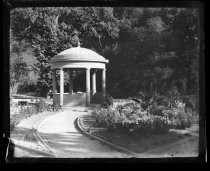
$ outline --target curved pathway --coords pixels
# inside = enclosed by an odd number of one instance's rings
[[[38,132],[43,141],[49,146],[58,158],[127,158],[131,156],[114,150],[103,144],[97,141],[83,135],[76,129],[74,124],[75,120],[78,116],[83,115],[91,111],[84,108],[77,107],[79,108],[72,108],[64,109],[64,112],[61,113],[48,118],[41,123],[38,129]]]

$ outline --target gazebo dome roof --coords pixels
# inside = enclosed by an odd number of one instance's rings
[[[79,47],[75,47],[67,49],[63,51],[54,57],[53,57],[51,61],[52,63],[61,62],[93,62],[108,63],[109,60],[106,59],[102,56],[92,50],[78,46]]]

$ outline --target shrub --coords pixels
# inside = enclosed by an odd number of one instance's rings
[[[103,95],[102,98],[102,102],[100,106],[102,108],[108,108],[108,107],[113,105],[113,99],[110,95],[106,94],[108,95]]]
[[[100,109],[95,109],[92,113],[93,118],[96,120],[96,125],[98,126],[105,127],[106,125],[106,120],[105,122],[106,118],[105,120],[107,113],[107,109],[102,108]]]
[[[194,117],[193,116],[192,112],[185,112],[185,108],[184,104],[179,104],[177,108],[172,108],[168,110],[164,110],[163,113],[165,117],[169,118],[169,119],[172,123],[172,128],[179,129],[183,129],[187,127],[190,127],[195,121]]]
[[[156,95],[154,96],[148,95],[144,95],[144,94],[143,92],[139,92],[138,96],[129,98],[133,100],[138,103],[139,103],[144,110],[151,110],[151,109],[156,107],[157,105],[156,99],[157,99]]]
[[[190,127],[192,122],[192,118],[191,114],[187,113],[184,111],[182,110],[184,109],[175,109],[175,111],[173,117],[172,116],[173,127],[177,129],[183,129],[187,127]]]
[[[155,108],[151,110],[150,111],[151,114],[153,115],[160,116],[164,116],[164,112],[163,114],[164,108],[158,107],[156,108]]]
[[[15,115],[11,115],[10,118],[10,130],[13,130],[16,125],[20,122],[21,118],[22,117],[18,114],[13,114]]]
[[[10,107],[12,108],[16,108],[17,107],[17,103],[12,100],[14,99],[11,99],[10,102]]]
[[[24,117],[27,116],[29,116],[36,113],[36,109],[35,106],[26,106],[22,107],[19,113],[21,115]]]
[[[167,121],[167,118],[159,116],[149,115],[151,114],[142,113],[142,117],[137,118],[137,122],[134,123],[136,123],[134,129],[134,131],[136,134],[145,135],[156,133],[161,133],[166,132],[168,131],[170,127],[170,123],[168,119]]]
[[[96,110],[92,113],[93,118],[95,118],[97,125],[100,126],[106,127],[110,130],[115,131],[121,131],[137,135],[146,135],[156,133],[163,133],[167,131],[172,128],[179,129],[183,129],[190,126],[196,120],[191,111],[185,112],[185,104],[179,101],[175,101],[174,99],[169,103],[172,105],[164,106],[163,104],[158,106],[157,103],[151,103],[149,104],[146,111],[142,106],[141,103],[128,103],[124,105],[113,105],[106,108],[100,108]]]
[[[146,135],[149,133],[159,133],[166,132],[170,129],[169,123],[164,117],[151,115],[149,114],[140,107],[140,105],[132,104],[122,106],[118,106],[115,108],[113,107],[106,109],[103,108],[95,110],[92,114],[93,118],[95,119],[98,126],[103,126],[108,128],[108,130],[123,132],[126,132],[132,134],[137,134]]]
[[[101,108],[102,109],[97,109],[92,112],[92,116],[96,121],[96,125],[99,126],[106,127],[110,130],[113,130],[120,126],[119,123],[124,122],[122,121],[126,119],[126,118],[123,114],[118,112],[112,108],[107,109]]]
[[[10,116],[10,129],[13,130],[16,125],[23,119],[29,117],[34,114],[36,114],[42,112],[46,110],[48,106],[47,105],[44,101],[45,100],[43,100],[39,101],[36,105],[19,106],[17,107],[16,105],[15,112],[11,115]]]
[[[48,105],[46,103],[42,98],[36,105],[36,113],[39,113],[47,110],[48,109]]]
[[[15,114],[10,115],[10,129],[13,130],[16,125],[23,119],[28,117],[36,113],[36,109],[35,106],[31,106],[32,105],[28,106],[21,106],[18,111],[18,112],[13,113]]]

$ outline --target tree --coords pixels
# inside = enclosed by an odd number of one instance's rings
[[[107,66],[107,84],[109,93],[117,97],[127,97],[130,95],[134,95],[143,89],[148,92],[157,91],[165,93],[175,86],[179,92],[191,94],[198,90],[198,68],[199,36],[198,13],[197,9],[173,8],[152,8],[106,7],[86,7],[70,8],[61,8],[34,8],[16,9],[11,12],[11,29],[14,34],[15,41],[20,42],[23,40],[29,45],[38,61],[35,68],[39,75],[37,86],[39,92],[43,95],[52,87],[52,83],[51,72],[49,62],[51,58],[66,49],[76,46],[77,42],[80,41],[83,47],[92,49],[111,60]],[[77,71],[72,77],[77,77],[80,73]]]
[[[52,81],[50,68],[49,63],[50,59],[63,50],[71,47],[76,45],[79,38],[84,46],[89,48],[94,49],[99,52],[102,51],[102,47],[104,46],[103,41],[109,39],[106,37],[112,38],[116,37],[118,31],[116,26],[117,22],[114,18],[112,8],[81,8],[37,8],[15,9],[11,14],[11,28],[15,34],[16,40],[24,40],[28,43],[33,47],[33,51],[38,61],[36,65],[36,69],[39,73],[39,77],[37,85],[38,90],[42,95],[46,94],[49,88],[52,88]]]
[[[14,40],[13,35],[11,30],[10,43],[10,93],[12,94],[16,94],[20,86],[36,84],[37,79],[37,75],[35,73],[33,69],[33,65],[37,62],[36,61],[33,57],[33,55],[28,46],[24,41],[19,42]]]

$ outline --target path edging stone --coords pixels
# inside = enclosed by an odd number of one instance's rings
[[[42,151],[32,148],[24,146],[18,145],[20,144],[15,144],[16,147],[17,145],[17,147],[22,149],[31,151],[36,153],[40,153],[41,155],[45,155],[46,157],[46,155],[50,157],[54,157],[54,154]]]

